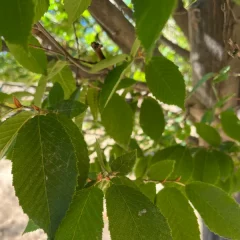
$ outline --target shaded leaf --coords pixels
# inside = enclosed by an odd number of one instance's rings
[[[174,169],[175,161],[171,160],[165,160],[156,163],[150,166],[149,170],[148,170],[147,174],[149,178],[149,179],[159,181],[163,181],[167,179],[170,176]]]
[[[152,182],[146,182],[148,183],[143,183],[138,186],[141,192],[147,197],[154,203],[156,195],[156,184]]]
[[[145,98],[142,104],[140,114],[140,125],[146,135],[147,135],[156,141],[159,141],[161,137],[164,130],[165,125],[165,121],[163,112],[161,107],[158,103],[157,101],[152,98],[148,97],[149,98]]]
[[[131,172],[135,163],[136,159],[136,150],[129,152],[123,155],[118,157],[111,162],[110,166],[112,170],[112,171],[117,172],[121,174],[126,175]]]
[[[39,80],[38,85],[36,89],[36,91],[34,97],[34,104],[39,107],[41,107],[42,100],[46,89],[47,83],[47,78],[44,76],[42,76]]]
[[[134,168],[134,173],[136,177],[136,178],[140,178],[144,176],[147,170],[147,168],[149,164],[150,160],[149,157],[142,157],[138,159]]]
[[[114,94],[107,106],[102,113],[102,123],[105,128],[107,133],[117,142],[121,145],[124,146],[128,145],[132,131],[133,127],[133,115],[132,111],[128,105],[123,98],[116,94]]]
[[[87,239],[91,240],[102,239],[103,217],[102,218],[103,206],[103,192],[99,188],[95,187],[92,187],[78,191],[74,197],[69,209],[58,230],[54,239],[59,240],[70,240]]]
[[[117,90],[124,89],[130,87],[135,84],[136,84],[136,81],[133,79],[129,78],[125,78],[121,80],[117,88]]]
[[[183,77],[176,65],[167,59],[163,57],[153,57],[146,67],[146,78],[147,84],[150,90],[157,99],[165,103],[175,105],[184,108],[185,92],[185,85]]]
[[[221,142],[221,138],[220,135],[217,131],[217,130],[210,126],[206,124],[202,123],[195,123],[195,124],[197,131],[197,132],[201,138],[202,138],[208,143],[213,146],[219,146]]]
[[[23,45],[26,49],[27,45],[28,37],[30,34],[33,20],[34,16],[34,5],[32,1],[33,0],[18,1],[20,0],[9,0],[5,1],[1,1],[0,4],[0,36],[2,36],[10,43]]]
[[[111,181],[113,183],[116,185],[124,185],[134,189],[139,190],[137,184],[136,186],[135,182],[124,176],[119,176],[112,178]]]
[[[64,114],[70,118],[76,117],[77,116],[82,113],[87,109],[87,107],[86,105],[82,103],[77,101],[67,100],[63,100],[57,104],[55,108],[57,111],[58,112]]]
[[[161,212],[167,220],[172,232],[173,240],[200,240],[200,233],[196,215],[194,213],[193,209],[190,205],[187,198],[178,190],[175,188],[169,188],[169,187],[161,190],[157,195],[157,203],[156,203],[159,208]]]
[[[50,114],[45,116],[36,116],[25,123],[18,133],[13,153],[13,164],[12,168],[13,178],[13,183],[15,191],[24,212],[41,228],[48,234],[49,238],[53,238],[56,231],[70,204],[77,185],[78,170],[77,169],[77,156],[76,151],[79,151],[72,142],[71,139],[54,114]],[[65,122],[65,128],[67,128],[67,122]]]
[[[235,239],[240,239],[240,220],[239,222],[240,210],[239,205],[226,193],[221,189],[206,183],[194,182],[186,186],[186,192],[190,201],[191,201],[193,205],[199,213],[210,230],[223,237]]]
[[[8,41],[7,45],[10,51],[13,55],[16,60],[25,68],[35,73],[37,73],[45,75],[47,74],[47,58],[45,52],[41,49],[37,49],[33,47],[29,46],[29,48],[28,49],[21,45],[9,43]],[[32,36],[30,36],[28,42],[28,44],[30,44],[34,46],[40,47],[40,45],[37,39]]]
[[[94,88],[88,88],[87,97],[87,101],[89,106],[94,119],[96,122],[98,119],[98,115],[99,111],[98,106],[98,96],[99,94],[98,89]]]
[[[176,4],[176,0],[168,0],[167,2],[163,1],[155,0],[143,1],[133,0],[134,8],[134,16],[136,20],[136,30],[138,37],[146,51],[148,52],[150,56],[154,46],[154,44],[159,38],[160,34],[171,14]],[[149,22],[153,27],[149,27]]]
[[[35,22],[39,21],[44,14],[46,11],[47,13],[47,11],[49,7],[49,0],[33,0],[33,1],[35,5],[35,13],[34,22]]]
[[[39,229],[39,228],[30,218],[28,222],[28,223],[23,233],[24,235],[26,233],[35,231]]]
[[[33,113],[31,112],[25,111],[27,112],[22,112],[10,118],[3,122],[0,126],[0,159],[2,159],[5,155],[8,149],[11,145],[15,139],[17,134],[19,131],[23,126],[33,115]]]
[[[55,82],[49,93],[48,100],[49,98],[49,105],[53,107],[58,103],[64,100],[64,92],[61,86],[58,82]]]
[[[224,132],[230,137],[236,140],[240,141],[240,122],[239,120],[233,111],[229,110],[225,111],[226,112],[221,113],[221,122]]]
[[[167,223],[165,219],[157,208],[148,198],[138,191],[131,188],[127,186],[121,185],[113,185],[107,190],[106,197],[107,211],[109,222],[109,228],[111,235],[111,240],[124,240],[129,239],[129,236],[131,236],[131,240],[146,239],[162,240],[166,239],[167,240],[171,239],[170,230]]]
[[[194,166],[193,179],[197,181],[201,181],[214,184],[215,183],[217,182],[220,176],[220,172],[218,162],[217,156],[216,156],[210,151],[204,149],[200,149],[196,154],[194,157]]]

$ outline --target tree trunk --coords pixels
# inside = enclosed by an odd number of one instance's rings
[[[240,45],[240,7],[229,0],[198,0],[189,8],[189,39],[191,47],[191,52],[190,56],[193,73],[193,86],[206,74],[210,72],[219,72],[224,67],[228,65],[231,67],[229,78],[216,86],[219,98],[235,93],[235,96],[225,104],[224,108],[235,107],[240,104],[238,99],[239,95],[239,77],[235,77],[240,71],[240,61],[237,56],[230,56],[227,52],[238,48],[233,43],[232,50],[228,40],[232,40],[232,42]],[[209,80],[199,88],[193,98],[189,100],[190,113],[195,121],[200,121],[206,109],[209,109],[213,107],[217,100],[212,87],[212,80]],[[205,225],[203,226],[202,237],[203,240],[223,240],[223,239],[210,232]]]

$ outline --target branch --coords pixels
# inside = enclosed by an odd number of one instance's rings
[[[176,9],[174,15],[173,13],[173,17],[176,23],[180,28],[186,37],[188,39],[189,39],[189,35],[188,18],[188,12],[184,7],[183,2],[182,0],[178,0],[178,5]]]
[[[106,32],[111,39],[126,53],[129,53],[133,44],[135,40],[135,31],[133,25],[127,20],[122,12],[114,5],[108,0],[92,0],[92,2],[89,8],[89,10],[92,15],[96,20],[102,27]]]
[[[126,15],[127,15],[132,21],[134,17],[133,16],[133,11],[127,6],[123,0],[114,0],[114,1],[122,12]]]
[[[190,57],[190,52],[187,50],[172,42],[163,36],[162,35],[159,41],[165,45],[169,47],[173,50],[179,55],[186,59],[189,59]]]

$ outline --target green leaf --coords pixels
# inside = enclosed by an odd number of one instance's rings
[[[220,176],[223,181],[227,180],[228,177],[232,176],[234,168],[234,164],[232,158],[230,156],[223,152],[215,150],[213,150],[212,153],[213,158],[216,159],[217,159],[220,172]]]
[[[152,182],[146,182],[148,183],[143,183],[138,186],[141,192],[151,200],[151,202],[153,202],[154,203],[156,195],[156,184]]]
[[[98,98],[99,92],[97,88],[88,88],[87,97],[87,101],[89,106],[94,119],[96,122],[98,119],[98,115],[99,111],[98,106]]]
[[[176,65],[167,59],[163,57],[153,57],[146,67],[146,78],[147,84],[150,90],[157,99],[167,104],[176,105],[184,109],[185,91],[185,85],[183,77]]]
[[[31,29],[34,16],[34,5],[32,1],[33,0],[27,0],[23,1],[17,0],[10,0],[6,1],[1,1],[0,4],[0,36],[4,37],[7,42],[14,44],[19,44],[25,46],[23,47],[27,47],[27,44],[28,38],[31,32]]]
[[[134,16],[136,20],[136,30],[138,37],[146,51],[148,52],[151,58],[151,53],[155,45],[155,43],[159,38],[160,34],[171,14],[176,4],[176,0],[168,0],[166,3],[165,1],[153,0],[145,1],[133,0],[134,8]],[[151,26],[155,26],[150,28],[149,23],[151,23]]]
[[[34,97],[34,104],[39,107],[41,107],[42,100],[46,89],[47,83],[47,77],[43,76],[39,79],[38,85],[36,89],[36,91]]]
[[[117,172],[121,174],[126,175],[131,172],[135,163],[136,159],[136,150],[130,152],[118,157],[111,162],[110,166],[112,170],[112,171]]]
[[[175,161],[171,160],[165,160],[156,163],[152,165],[151,166],[148,171],[147,174],[149,178],[149,179],[159,181],[163,181],[167,179],[170,176],[174,169]]]
[[[157,142],[159,141],[161,137],[164,130],[165,125],[165,121],[163,112],[161,107],[156,100],[150,97],[146,97],[148,98],[145,98],[142,104],[140,114],[140,123],[141,127],[146,135],[147,135]]]
[[[225,67],[221,70],[219,74],[218,74],[214,77],[213,82],[214,84],[222,82],[228,79],[229,76],[230,66],[227,66]]]
[[[224,132],[230,137],[236,140],[240,141],[240,122],[239,120],[233,111],[229,110],[225,111],[226,112],[221,113],[221,122]]]
[[[49,98],[48,96],[49,101],[49,105],[52,107],[53,107],[58,103],[64,100],[64,92],[61,86],[58,82],[55,82],[49,93]]]
[[[167,223],[165,219],[155,205],[145,196],[142,193],[127,186],[121,185],[112,185],[107,191],[106,195],[107,213],[109,221],[109,228],[111,235],[111,240],[125,240],[131,238],[131,240],[146,239],[163,240],[167,240],[171,239],[170,231]]]
[[[92,187],[78,191],[74,197],[69,209],[58,230],[55,239],[58,240],[75,240],[82,239],[91,240],[102,239],[103,217],[102,219],[103,205],[103,192],[99,188],[95,187]]]
[[[78,174],[78,187],[81,188],[85,185],[89,170],[89,163],[90,161],[88,155],[88,149],[86,143],[82,134],[79,130],[79,128],[70,120],[65,116],[60,114],[61,115],[57,115],[57,119],[64,129],[68,136],[74,148],[74,153],[77,159],[77,164],[79,176]]]
[[[39,227],[32,221],[34,220],[29,219],[28,223],[23,233],[24,235],[26,233],[35,231],[39,229]]]
[[[208,143],[213,146],[219,146],[221,142],[221,138],[220,135],[217,130],[210,126],[206,124],[202,123],[195,123],[196,128],[197,132],[201,138],[202,138]]]
[[[131,57],[127,54],[118,54],[120,55],[112,56],[110,57],[102,60],[96,64],[90,69],[90,73],[96,73],[106,68],[111,67],[119,63],[127,61],[128,63],[131,59]]]
[[[45,52],[41,49],[37,49],[31,46],[35,46],[40,47],[40,45],[37,39],[30,35],[28,43],[31,44],[27,50],[23,45],[13,44],[9,42],[8,41],[7,45],[10,51],[13,55],[16,60],[25,68],[31,71],[32,72],[41,74],[46,75],[47,73],[47,58]]]
[[[87,108],[87,106],[86,105],[82,103],[77,101],[68,100],[64,100],[60,102],[56,105],[56,108],[57,112],[64,114],[70,118],[72,118],[77,116],[84,112]]]
[[[49,5],[49,0],[33,0],[33,1],[35,5],[35,13],[34,22],[38,22],[44,14],[46,12],[47,12],[48,9],[50,4]]]
[[[59,62],[57,65],[55,65],[50,73],[52,76],[51,80],[53,83],[58,82],[62,87],[64,91],[65,100],[70,98],[72,93],[75,91],[76,87],[75,79],[73,77],[71,69],[70,70],[69,66],[64,66],[64,63]]]
[[[196,154],[194,157],[194,166],[193,179],[197,181],[201,181],[214,184],[217,182],[220,176],[220,172],[218,163],[218,159],[214,155],[213,153],[209,151],[204,149],[200,149]]]
[[[138,159],[134,168],[134,173],[136,177],[136,178],[140,178],[144,176],[147,170],[147,169],[149,162],[149,158],[147,157],[142,157]]]
[[[117,90],[128,88],[137,83],[136,82],[134,79],[129,78],[125,78],[121,80],[117,88]]]
[[[174,180],[180,177],[181,177],[180,181],[183,182],[187,182],[191,176],[193,171],[193,161],[192,157],[188,148],[178,145],[174,146],[172,146],[164,149],[156,153],[153,157],[151,163],[153,164],[160,161],[165,160],[174,160],[176,161],[173,172],[169,178],[170,180]]]
[[[33,115],[33,113],[31,112],[25,111],[27,112],[22,112],[10,118],[3,122],[0,126],[0,159],[2,159],[5,155],[7,151],[15,139],[17,134],[19,131],[23,126]]]
[[[12,168],[13,178],[13,183],[15,191],[24,212],[41,228],[48,234],[49,238],[53,238],[58,227],[70,204],[76,188],[78,173],[77,164],[78,160],[76,151],[81,151],[76,149],[69,136],[55,115],[50,114],[45,116],[41,115],[36,116],[25,123],[18,133],[13,153],[13,164]],[[65,121],[65,128],[69,127]]]
[[[138,186],[135,183],[135,182],[124,176],[119,176],[112,178],[111,181],[113,183],[116,185],[124,185],[134,189],[139,190]]]
[[[99,142],[98,139],[96,139],[95,148],[97,155],[97,159],[100,166],[102,170],[103,173],[108,172],[108,171],[105,164],[105,156],[103,150],[102,150]]]
[[[117,142],[124,147],[124,146],[128,145],[132,131],[133,127],[133,114],[131,109],[128,104],[127,104],[123,98],[116,94],[113,95],[113,96],[106,107],[102,113],[102,123],[105,128],[107,133]]]
[[[239,222],[240,210],[239,205],[226,193],[222,190],[209,184],[205,183],[198,182],[194,182],[186,186],[186,192],[190,201],[191,201],[193,205],[199,213],[210,230],[223,237],[227,238],[236,239],[240,239],[240,220]]]
[[[165,188],[157,194],[157,203],[156,203],[159,208],[161,212],[167,220],[169,225],[172,232],[173,240],[200,240],[200,233],[196,215],[194,213],[193,209],[190,205],[187,199],[180,191],[175,188]]]
[[[127,66],[127,64],[123,64],[113,69],[107,76],[104,82],[104,84],[101,91],[100,98],[100,110],[103,111],[103,110],[107,105],[111,99],[113,95],[116,91],[119,84],[121,80],[121,76],[124,70]]]
[[[64,0],[64,6],[66,11],[68,15],[69,24],[70,23],[72,23],[79,18],[82,14],[88,7],[91,3],[91,0]]]

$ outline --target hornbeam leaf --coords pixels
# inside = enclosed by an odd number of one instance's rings
[[[31,112],[25,111],[27,112],[22,112],[10,118],[3,122],[0,126],[0,160],[6,153],[6,152],[13,142],[18,132],[22,127],[33,115],[33,113]]]
[[[69,24],[70,23],[72,23],[80,17],[83,12],[87,9],[91,2],[91,0],[64,0],[64,6],[68,15]]]
[[[24,45],[22,46],[27,47],[27,43],[31,30],[31,28],[34,16],[34,5],[32,0],[26,0],[22,1],[18,0],[8,0],[6,1],[0,1],[0,36],[4,37],[6,41],[11,42],[9,43]]]
[[[186,192],[189,199],[195,208],[199,213],[210,230],[219,235],[226,238],[235,239],[240,239],[240,223],[239,219],[240,213],[240,208],[238,204],[228,194],[222,190],[210,184],[205,183],[201,182],[194,182],[186,185]]]
[[[64,129],[54,114],[49,114],[45,116],[41,115],[36,116],[25,123],[18,133],[12,156],[13,162],[12,170],[13,178],[13,183],[15,191],[24,212],[41,228],[47,233],[50,239],[53,237],[70,204],[76,188],[77,184],[78,171],[77,166],[78,159],[76,151],[80,151],[75,146],[65,129],[69,126],[66,120]]]
[[[168,222],[172,232],[173,240],[200,240],[200,233],[196,215],[195,215],[193,210],[189,203],[187,198],[177,189],[172,187],[167,187],[160,191],[157,195],[157,205],[164,216]]]
[[[103,192],[99,188],[95,187],[92,187],[78,191],[74,197],[69,209],[58,230],[55,239],[58,240],[80,240],[78,239],[87,240],[91,240],[102,239],[103,217],[102,219],[103,205]]]
[[[117,185],[113,184],[106,192],[106,197],[107,211],[109,222],[109,228],[111,235],[111,240],[124,240],[128,239],[135,240],[143,239],[160,240],[168,240],[172,239],[168,225],[166,219],[162,215],[156,206],[144,195],[140,192],[130,187],[122,185]]]
[[[157,99],[167,104],[170,104],[178,106],[182,108],[184,107],[185,93],[185,84],[184,79],[177,66],[173,63],[164,57],[160,56],[161,57],[153,57],[146,67],[146,78],[147,84],[150,90]]]

